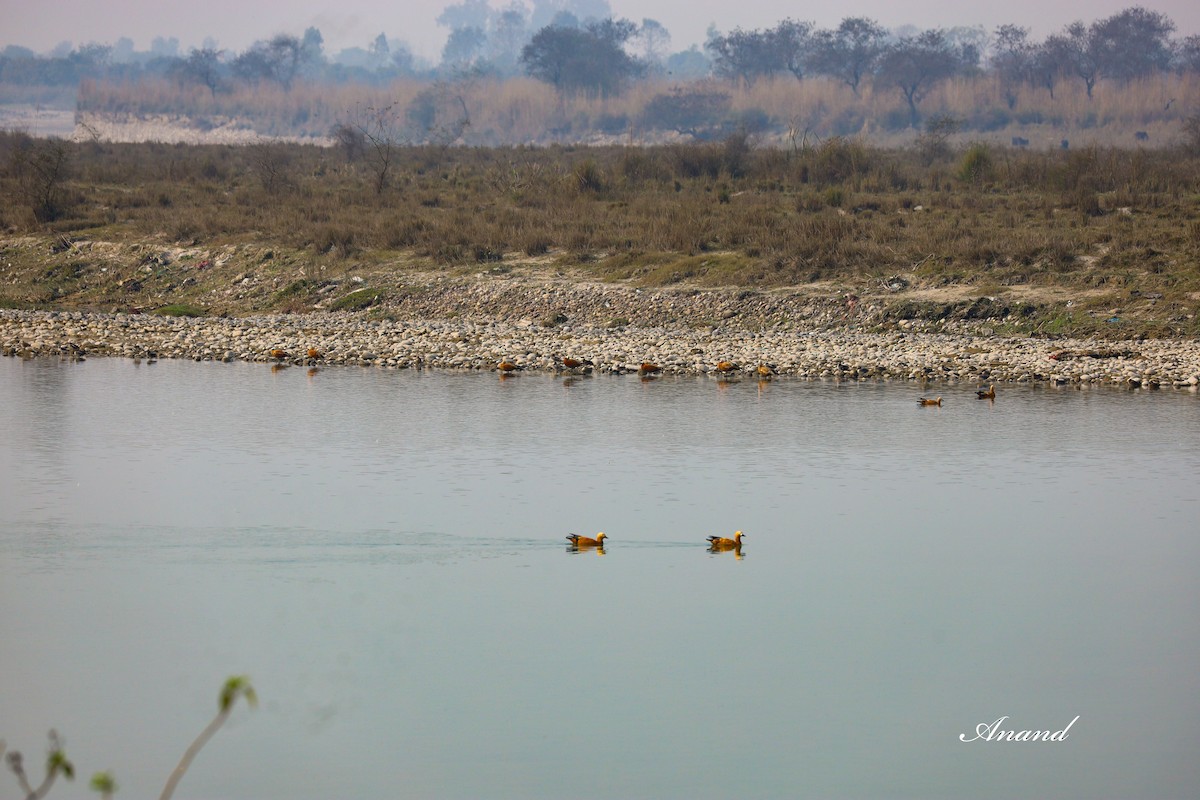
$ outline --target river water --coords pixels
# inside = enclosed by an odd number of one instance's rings
[[[970,386],[941,386],[942,408],[918,408],[915,385],[620,377],[470,374],[97,359],[76,364],[0,360],[0,734],[39,773],[48,728],[57,729],[80,776],[50,796],[88,798],[87,777],[110,768],[124,797],[155,797],[184,750],[217,710],[217,692],[227,675],[248,674],[261,701],[257,710],[239,705],[182,779],[177,798],[686,798],[1185,797],[1200,785],[1194,725],[1200,710],[1200,491],[1200,400],[1194,393],[1002,386],[994,402],[976,400]],[[1067,731],[1064,742],[964,741],[1004,716],[1000,730]],[[608,533],[605,551],[569,552],[565,535]],[[708,553],[706,536],[746,533],[742,552]]]

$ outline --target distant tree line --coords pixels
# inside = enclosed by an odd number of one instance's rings
[[[817,76],[844,84],[857,96],[868,86],[875,92],[895,92],[905,105],[911,125],[919,125],[921,102],[937,84],[954,77],[994,76],[1012,110],[1023,86],[1047,90],[1051,99],[1062,82],[1080,81],[1090,99],[1100,81],[1122,83],[1154,74],[1200,72],[1200,35],[1173,38],[1175,23],[1162,13],[1135,6],[1089,24],[1076,22],[1038,42],[1025,27],[1003,24],[990,33],[979,27],[921,30],[907,26],[892,31],[865,17],[846,17],[836,28],[822,29],[809,22],[786,19],[771,28],[722,32],[711,28],[704,46],[670,54],[670,33],[658,21],[613,19],[607,0],[534,0],[494,9],[484,0],[463,0],[444,9],[437,22],[450,31],[438,65],[424,64],[404,44],[381,33],[364,47],[347,48],[329,57],[320,30],[310,27],[300,36],[281,34],[254,43],[242,53],[226,52],[211,42],[181,54],[176,40],[157,39],[149,53],[136,54],[127,38],[112,46],[91,44],[43,56],[13,44],[0,51],[0,85],[72,85],[86,78],[120,82],[153,77],[205,88],[213,98],[240,85],[272,84],[287,92],[297,83],[384,83],[408,75],[441,87],[464,76],[500,78],[527,74],[567,96],[614,97],[646,77],[672,81],[677,89],[656,99],[660,112],[687,128],[689,115],[723,101],[710,84],[715,80],[745,87],[776,79],[803,81]],[[435,103],[427,95],[414,113],[436,115]],[[700,78],[709,82],[689,93],[685,85]]]
[[[1010,109],[1015,103],[1020,85],[1046,88],[1052,96],[1058,82],[1081,79],[1090,98],[1098,80],[1127,81],[1163,72],[1200,72],[1200,35],[1172,40],[1176,25],[1166,15],[1135,6],[1088,25],[1078,21],[1038,43],[1030,38],[1028,28],[1002,24],[989,36],[981,28],[889,31],[870,18],[848,17],[834,30],[815,29],[810,23],[785,20],[771,29],[748,31],[737,29],[724,35],[712,30],[705,48],[711,54],[714,75],[750,85],[758,79],[790,74],[798,79],[819,74],[843,82],[857,94],[864,81],[898,90],[908,104],[914,125],[918,118],[917,105],[935,84],[950,77],[992,73],[1003,83]]]

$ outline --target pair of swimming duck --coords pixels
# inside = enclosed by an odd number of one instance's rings
[[[713,536],[706,537],[711,550],[740,550],[744,534],[740,531],[736,531],[733,538]],[[574,534],[570,534],[565,538],[576,548],[597,547],[603,547],[607,534],[601,532],[595,537],[587,537]]]

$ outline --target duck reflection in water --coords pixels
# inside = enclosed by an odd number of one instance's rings
[[[733,538],[714,536],[706,537],[709,544],[709,553],[729,552],[733,552],[738,560],[743,559],[742,550],[742,545],[743,533],[740,531],[736,531]]]
[[[568,552],[577,553],[586,550],[591,550],[596,552],[600,555],[605,555],[604,545],[604,541],[607,537],[606,533],[600,532],[595,538],[582,536],[575,534],[569,534],[566,538],[569,543],[567,548]]]

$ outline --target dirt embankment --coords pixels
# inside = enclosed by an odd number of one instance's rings
[[[567,323],[614,327],[720,328],[747,331],[836,328],[1052,336],[1081,335],[1112,339],[1195,336],[1197,297],[1167,303],[1160,295],[1047,286],[978,287],[966,284],[934,285],[913,274],[775,288],[704,288],[680,284],[651,288],[626,282],[600,282],[586,272],[556,263],[554,255],[535,259],[514,256],[497,265],[435,268],[426,261],[400,256],[376,259],[314,259],[311,254],[251,243],[185,247],[148,242],[119,242],[48,236],[0,238],[0,307],[134,313],[159,311],[200,316],[240,316],[279,312],[360,311],[379,318],[488,320],[551,327]]]

